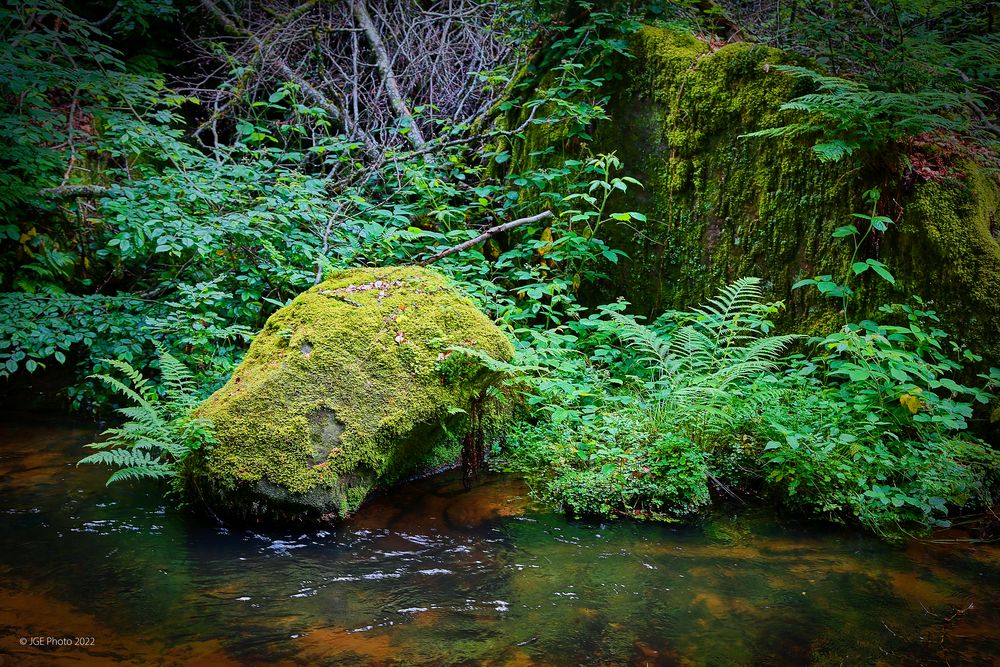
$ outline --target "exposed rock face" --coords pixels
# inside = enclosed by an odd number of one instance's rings
[[[498,359],[510,359],[514,349],[501,331],[440,275],[425,268],[350,269],[305,292],[270,318],[228,383],[205,402],[198,414],[213,420],[219,444],[195,458],[189,473],[196,492],[227,515],[250,519],[294,519],[340,518],[354,512],[375,487],[396,481],[433,457],[458,455],[456,432],[464,428],[464,411],[497,376],[465,355],[449,353],[449,346],[476,348]]]
[[[604,226],[601,234],[610,246],[625,251],[629,259],[603,267],[611,278],[582,295],[584,301],[596,305],[624,295],[636,313],[655,316],[667,309],[685,309],[710,297],[718,288],[742,276],[763,277],[774,297],[788,304],[778,324],[786,331],[825,335],[843,324],[838,302],[820,295],[816,289],[791,289],[798,280],[826,274],[842,277],[850,268],[853,246],[848,239],[830,237],[837,227],[860,222],[850,214],[871,212],[862,195],[869,188],[881,188],[880,211],[897,222],[886,233],[869,235],[859,252],[859,259],[878,259],[888,265],[896,280],[893,286],[869,273],[855,279],[851,319],[883,319],[881,304],[909,302],[913,294],[925,299],[954,338],[985,358],[979,370],[1000,363],[1000,179],[966,159],[926,155],[952,165],[929,178],[900,174],[899,146],[877,153],[860,151],[844,162],[822,163],[810,149],[816,138],[747,138],[742,135],[796,121],[779,106],[809,91],[808,84],[775,71],[777,64],[817,65],[775,49],[744,42],[717,47],[683,32],[647,25],[629,37],[631,58],[622,58],[606,77],[608,120],[596,124],[592,152],[618,154],[626,174],[643,183],[610,202],[615,211],[641,211],[649,222]],[[529,126],[524,146],[510,158],[514,172],[579,153],[565,123]],[[994,439],[1000,442],[1000,405],[994,411]],[[527,118],[524,110],[505,121],[516,128]],[[538,87],[552,85],[551,78],[541,77]]]

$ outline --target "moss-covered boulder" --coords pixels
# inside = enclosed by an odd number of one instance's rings
[[[876,186],[883,191],[879,211],[897,222],[886,234],[871,234],[858,256],[884,261],[897,278],[893,286],[870,273],[856,279],[852,318],[879,317],[878,306],[921,296],[940,314],[947,330],[995,366],[1000,361],[1000,181],[970,161],[957,158],[929,180],[900,172],[897,148],[875,153],[859,153],[839,163],[822,163],[811,149],[813,138],[748,138],[744,135],[795,120],[779,108],[785,102],[808,91],[808,84],[774,70],[776,64],[810,64],[779,50],[743,41],[720,46],[672,29],[646,25],[630,37],[630,58],[623,58],[607,76],[608,119],[597,124],[591,151],[618,154],[626,173],[644,183],[611,202],[614,209],[643,212],[648,222],[604,226],[602,234],[610,246],[626,251],[628,260],[604,267],[611,278],[582,295],[591,305],[624,296],[637,312],[653,316],[669,308],[683,309],[704,301],[721,286],[747,274],[764,278],[774,296],[788,303],[782,326],[806,333],[827,333],[844,321],[837,302],[820,296],[815,289],[791,290],[799,279],[825,274],[845,275],[854,249],[850,241],[830,237],[838,226],[859,222],[850,214],[868,211],[862,193]],[[562,124],[530,126],[524,146],[511,157],[512,169],[518,170],[578,154]],[[509,126],[522,124],[524,115],[506,119]],[[539,87],[552,83],[541,76]]]
[[[895,286],[868,275],[860,280],[853,318],[875,315],[881,303],[906,301],[914,293],[933,303],[951,332],[995,363],[1000,357],[1000,226],[1000,186],[995,178],[969,162],[955,164],[950,173],[929,182],[901,178],[898,154],[859,154],[842,163],[821,163],[808,140],[745,138],[745,134],[791,121],[779,105],[806,91],[802,82],[774,71],[773,65],[790,63],[791,55],[752,43],[734,43],[718,48],[686,33],[646,26],[631,38],[633,58],[623,63],[608,110],[612,120],[597,128],[597,150],[617,152],[629,174],[644,182],[615,206],[645,213],[649,223],[640,229],[622,225],[610,231],[609,244],[627,251],[630,260],[610,269],[615,274],[597,300],[623,294],[641,311],[651,313],[701,302],[715,289],[745,274],[769,280],[774,295],[787,301],[786,324],[800,330],[825,333],[842,321],[833,301],[821,297],[816,290],[790,290],[799,279],[820,274],[843,275],[850,263],[852,244],[830,236],[835,228],[855,221],[850,213],[867,211],[861,194],[870,187],[882,188],[882,212],[899,222],[884,235],[876,233],[861,250],[861,256],[884,260],[896,276]]]
[[[451,346],[477,348],[497,358],[509,359],[514,350],[504,334],[442,276],[424,268],[349,269],[312,288],[271,316],[228,383],[206,401],[198,412],[213,421],[218,444],[195,458],[189,471],[192,486],[216,511],[246,519],[297,519],[340,518],[353,513],[373,489],[409,475],[446,441],[456,442],[465,421],[464,411],[498,377],[465,355],[448,353]]]

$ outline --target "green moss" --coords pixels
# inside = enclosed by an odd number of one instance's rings
[[[740,135],[782,123],[778,106],[795,94],[796,81],[767,73],[771,66],[789,61],[780,51],[746,43],[732,44],[715,51],[693,36],[647,26],[633,37],[634,56],[625,85],[609,109],[613,120],[597,132],[598,151],[616,151],[628,170],[646,185],[613,205],[646,213],[650,223],[638,234],[624,225],[614,230],[609,242],[629,253],[630,260],[596,300],[606,300],[617,285],[625,284],[625,296],[641,311],[650,313],[702,302],[721,285],[747,274],[764,278],[778,295],[790,294],[790,286],[805,273],[846,263],[844,246],[830,242],[829,235],[858,203],[857,176],[847,175],[845,167],[820,164],[805,146],[788,140],[742,139]],[[790,299],[790,317],[819,329],[830,317],[830,311],[798,292]]]
[[[375,486],[393,482],[410,471],[439,439],[444,421],[460,428],[461,412],[495,377],[483,368],[470,366],[461,374],[442,374],[440,364],[450,346],[477,347],[498,358],[509,358],[514,350],[501,332],[439,274],[418,267],[345,270],[301,295],[270,318],[228,383],[205,402],[199,413],[214,422],[219,445],[195,461],[195,477],[222,503],[249,515],[312,513],[343,515],[353,512]]]
[[[783,326],[808,333],[829,332],[843,320],[834,303],[811,289],[791,290],[797,280],[819,274],[845,275],[853,248],[847,240],[830,238],[834,228],[852,222],[851,213],[865,210],[861,193],[874,186],[882,186],[885,211],[901,223],[862,249],[862,256],[884,260],[898,279],[896,287],[868,277],[855,283],[858,293],[851,315],[855,320],[874,314],[881,303],[904,300],[914,293],[934,301],[948,328],[994,363],[1000,359],[1000,249],[995,238],[999,195],[996,179],[967,164],[965,180],[906,186],[897,185],[893,156],[860,155],[848,163],[823,164],[814,156],[808,140],[741,138],[745,133],[790,122],[779,105],[804,91],[797,80],[770,71],[773,65],[792,62],[792,57],[777,50],[747,43],[734,43],[715,50],[691,35],[647,26],[631,37],[632,59],[622,62],[623,82],[613,94],[608,111],[612,119],[596,129],[594,152],[617,152],[629,174],[645,184],[612,203],[616,210],[636,210],[645,214],[649,222],[637,231],[631,224],[609,228],[607,242],[629,254],[629,260],[608,269],[612,279],[585,296],[590,303],[605,302],[623,294],[639,312],[650,314],[702,302],[720,286],[746,274],[764,278],[775,297],[787,301]]]
[[[993,363],[1000,359],[1000,246],[996,238],[1000,200],[1000,188],[995,179],[970,164],[965,164],[965,179],[924,183],[916,186],[907,198],[900,225],[901,241],[895,249],[892,265],[903,282],[903,289],[924,296],[949,324],[954,323],[966,343]]]

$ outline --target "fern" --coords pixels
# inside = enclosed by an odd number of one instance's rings
[[[646,386],[651,410],[655,418],[674,422],[696,422],[709,431],[732,421],[734,399],[756,380],[777,369],[779,359],[794,335],[769,336],[770,323],[766,317],[780,308],[781,303],[763,304],[764,295],[759,278],[742,279],[724,288],[706,304],[690,312],[668,312],[657,321],[660,327],[666,326],[667,332],[639,323],[634,317],[605,309],[616,334],[649,365],[651,377]]]
[[[102,435],[105,439],[85,446],[99,451],[82,459],[78,463],[103,465],[118,468],[107,480],[108,485],[120,481],[144,479],[173,479],[177,490],[180,465],[193,451],[213,443],[210,421],[191,416],[198,402],[193,377],[186,367],[162,347],[158,345],[157,354],[162,376],[163,399],[152,383],[142,376],[140,371],[123,360],[109,360],[109,364],[125,377],[124,381],[108,374],[92,376],[133,403],[116,411],[125,419],[122,425],[107,429]]]
[[[802,112],[806,115],[802,121],[741,135],[752,138],[795,137],[805,135],[820,136],[813,149],[820,161],[837,161],[862,148],[872,149],[916,135],[943,130],[961,130],[967,122],[960,112],[971,99],[950,91],[928,90],[915,93],[892,92],[872,90],[861,83],[837,77],[823,75],[804,67],[778,65],[773,68],[790,76],[807,79],[817,86],[816,92],[800,96],[780,106],[781,110]]]
[[[174,475],[174,469],[172,464],[165,462],[158,457],[154,457],[146,451],[139,449],[114,449],[116,450],[101,451],[81,459],[78,463],[99,464],[121,468],[108,477],[108,484],[121,480],[147,478],[166,478]]]

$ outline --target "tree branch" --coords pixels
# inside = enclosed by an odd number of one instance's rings
[[[268,61],[276,65],[283,76],[300,87],[303,92],[328,114],[333,122],[342,127],[344,123],[343,114],[340,109],[321,92],[313,86],[304,78],[298,74],[281,58],[275,56]],[[229,17],[211,0],[200,0],[200,4],[214,16],[228,33],[234,36],[248,39],[261,54],[266,51],[264,43],[257,36],[238,25]],[[302,7],[311,6],[309,2]]]
[[[481,134],[477,133],[455,139],[443,141],[434,141],[428,144],[422,149],[410,151],[389,157],[383,158],[385,163],[404,161],[420,155],[433,152],[441,149],[474,142],[478,140],[484,142],[495,137],[504,136],[515,136],[520,134],[533,122],[538,106],[532,108],[527,119],[518,127],[512,130],[491,130],[490,132]]]
[[[68,199],[80,197],[85,197],[87,198],[104,196],[110,192],[111,188],[99,185],[62,185],[55,187],[43,189],[39,192],[44,197],[52,199]]]
[[[367,10],[364,0],[353,0],[353,13],[360,26],[364,31],[371,47],[375,54],[377,67],[382,77],[385,88],[391,104],[400,120],[409,127],[408,138],[416,149],[422,148],[426,142],[419,128],[413,118],[399,89],[395,76],[391,67],[391,63],[380,35],[373,22]]]
[[[543,220],[553,216],[552,211],[546,211],[529,217],[519,219],[490,228],[478,236],[474,238],[440,252],[427,259],[419,262],[419,266],[425,266],[452,254],[463,251],[471,247],[489,239],[496,235],[510,230],[523,225]]]

